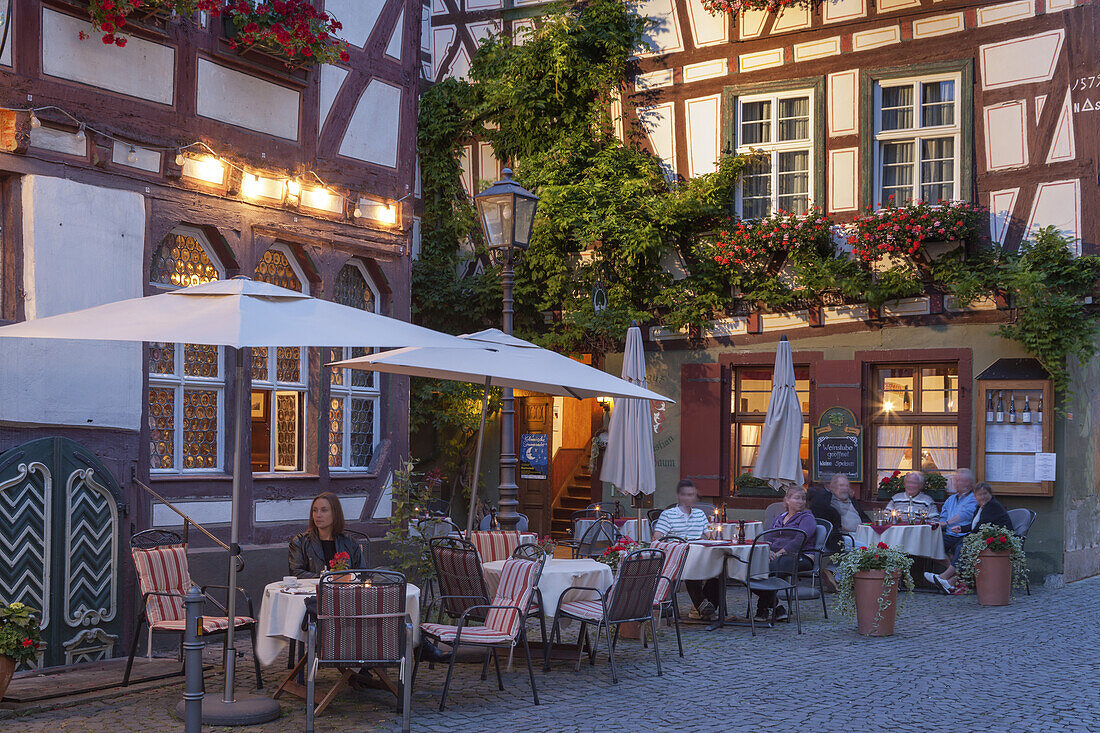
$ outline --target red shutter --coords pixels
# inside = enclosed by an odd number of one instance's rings
[[[721,366],[715,363],[682,364],[681,404],[680,408],[681,440],[681,476],[694,482],[701,496],[718,496],[720,489],[721,429],[722,390],[721,385]]]

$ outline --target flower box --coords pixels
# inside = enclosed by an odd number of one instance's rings
[[[323,64],[349,61],[346,42],[334,35],[343,25],[325,11],[318,10],[306,0],[288,0],[278,5],[262,4],[254,7],[246,0],[238,0],[227,6],[224,21],[225,34],[232,48],[242,55],[252,52],[275,59],[291,69],[307,68]]]

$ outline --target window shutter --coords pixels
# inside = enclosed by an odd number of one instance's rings
[[[716,363],[682,364],[681,379],[681,476],[694,482],[700,495],[714,497],[719,495],[720,485],[722,404],[721,367]]]

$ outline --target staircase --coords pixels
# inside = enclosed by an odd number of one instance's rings
[[[551,519],[551,537],[556,540],[570,539],[571,517],[573,512],[586,509],[591,502],[591,483],[592,479],[587,461],[582,465],[567,482],[558,499],[552,508]]]

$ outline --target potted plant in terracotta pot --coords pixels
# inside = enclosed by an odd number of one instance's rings
[[[1011,599],[1011,588],[1024,586],[1026,582],[1026,559],[1020,538],[1012,532],[994,524],[983,524],[967,536],[962,545],[958,567],[959,580],[968,588],[976,589],[979,604],[987,606],[1008,605]]]
[[[14,602],[10,604],[0,604],[0,700],[6,690],[18,665],[36,658],[41,641],[39,613],[34,609],[20,602]]]
[[[900,599],[898,593],[899,581],[907,592],[913,590],[913,581],[910,573],[912,558],[880,541],[874,548],[861,547],[844,554],[837,565],[836,579],[838,584],[837,601],[842,614],[856,617],[859,634],[873,636],[888,636],[893,634]]]

